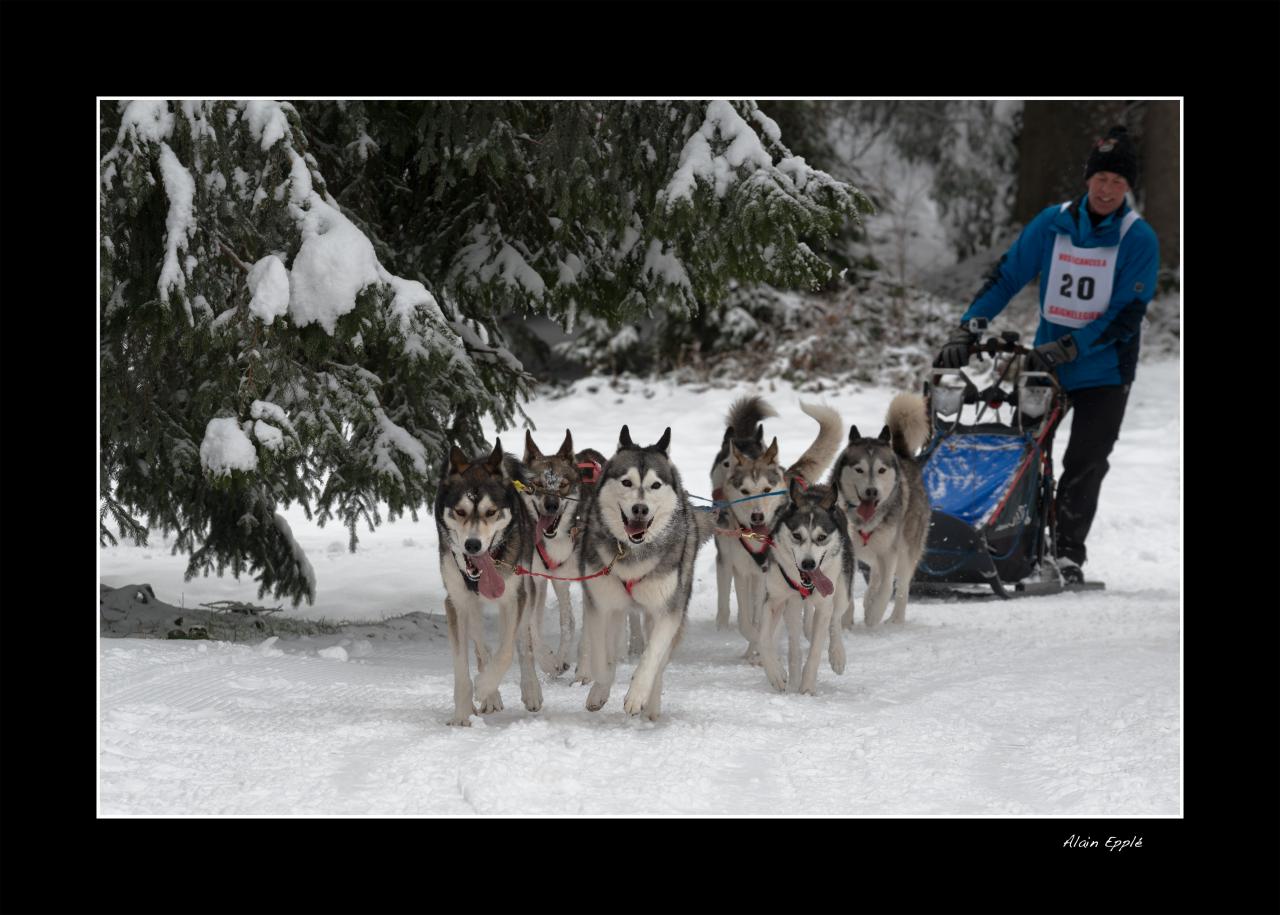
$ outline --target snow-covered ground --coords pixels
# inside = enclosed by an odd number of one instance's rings
[[[316,570],[316,605],[285,609],[295,617],[353,622],[337,634],[243,643],[104,637],[100,655],[100,807],[102,814],[932,814],[1181,815],[1180,604],[1182,574],[1179,369],[1176,361],[1141,365],[1090,540],[1089,577],[1107,581],[1107,590],[1000,602],[912,602],[906,626],[847,632],[848,667],[842,677],[822,668],[815,697],[774,693],[762,670],[739,660],[744,645],[736,632],[715,630],[714,547],[699,554],[688,630],[667,671],[661,721],[627,720],[620,706],[634,663],[623,661],[611,700],[600,713],[585,711],[585,687],[544,677],[544,709],[528,714],[520,703],[515,662],[503,685],[505,708],[465,729],[450,728],[452,677],[431,511],[363,532],[357,554],[347,552],[345,529],[316,527],[296,508],[285,515]],[[798,456],[817,430],[786,385],[704,390],[631,382],[625,392],[588,378],[564,398],[540,397],[527,406],[540,447],[550,451],[572,427],[575,444],[611,452],[624,421],[638,443],[654,442],[670,424],[673,454],[690,493],[709,496],[707,477],[731,399],[751,390],[763,393],[782,415],[765,424],[787,462]],[[157,535],[151,547],[122,546],[100,550],[100,579],[109,586],[150,583],[160,600],[189,607],[218,599],[258,600],[253,582],[213,578],[182,582],[185,556],[172,556]],[[878,430],[892,390],[867,387],[824,398],[849,422]],[[507,451],[522,451],[523,429],[502,435]],[[558,635],[554,605],[547,614],[545,636],[553,645]]]

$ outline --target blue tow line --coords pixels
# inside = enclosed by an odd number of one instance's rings
[[[783,495],[788,495],[788,491],[784,490],[780,490],[744,497],[730,501],[710,499],[696,495],[688,494],[688,498],[711,502],[712,506],[694,506],[694,510],[707,511],[717,511],[725,507],[742,502],[774,496]]]

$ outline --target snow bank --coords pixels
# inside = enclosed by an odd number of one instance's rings
[[[200,447],[201,464],[215,476],[229,475],[232,470],[253,471],[257,466],[257,453],[252,443],[234,417],[223,417],[210,420]]]

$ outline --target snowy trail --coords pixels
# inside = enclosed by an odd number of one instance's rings
[[[600,713],[584,710],[586,688],[544,678],[544,710],[529,715],[520,704],[515,663],[502,684],[505,709],[464,729],[449,728],[452,681],[432,523],[403,520],[363,536],[358,554],[326,548],[344,535],[288,518],[316,566],[322,596],[294,615],[368,621],[339,635],[283,640],[264,645],[104,638],[101,649],[101,812],[111,814],[943,814],[1180,815],[1179,613],[1182,549],[1179,530],[1178,365],[1142,365],[1090,543],[1089,575],[1107,580],[1108,590],[1002,602],[912,602],[906,626],[846,632],[848,667],[842,677],[822,666],[816,697],[774,693],[761,670],[738,660],[744,646],[736,631],[715,631],[714,548],[700,553],[687,635],[667,670],[663,719],[655,723],[626,719],[620,707],[634,663],[622,662],[611,700]],[[673,426],[673,453],[689,491],[702,495],[729,401],[746,390],[695,392],[633,383],[631,393],[585,392],[585,382],[571,397],[530,404],[540,446],[555,446],[567,425],[578,443],[611,452],[621,421],[644,443]],[[152,582],[161,600],[255,599],[256,587],[226,579],[180,581],[185,559],[155,548],[102,549],[102,580],[108,584]],[[765,425],[790,460],[812,440],[814,425],[798,411],[795,392],[780,389],[767,395],[783,416]],[[871,389],[825,397],[850,423],[877,425],[893,391]],[[558,638],[553,605],[544,619],[547,639]],[[419,614],[394,626],[375,622],[411,610]],[[503,445],[518,451],[524,432],[506,432]],[[317,654],[342,645],[347,659]]]

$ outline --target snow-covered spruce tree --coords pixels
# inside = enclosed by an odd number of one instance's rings
[[[387,103],[131,102],[102,107],[101,215],[102,541],[115,542],[106,520],[140,542],[150,526],[176,534],[174,549],[190,553],[188,576],[213,570],[254,573],[264,594],[314,599],[315,576],[277,509],[294,502],[347,525],[354,549],[357,522],[379,523],[378,502],[386,502],[392,519],[429,501],[448,442],[481,448],[480,418],[488,412],[502,429],[512,422],[531,381],[496,332],[498,315],[546,314],[572,325],[577,313],[615,322],[654,312],[684,315],[718,299],[732,278],[800,286],[824,280],[830,269],[804,242],[866,209],[865,197],[786,153],[775,126],[750,103],[391,102]]]
[[[643,366],[696,340],[697,325],[720,326],[731,281],[808,289],[827,281],[833,272],[818,246],[871,206],[865,195],[791,155],[774,123],[752,102],[403,102],[301,103],[299,109],[324,173],[345,175],[344,183],[329,182],[335,197],[374,242],[380,258],[398,272],[430,284],[439,277],[463,312],[490,325],[503,315],[545,314],[585,333],[572,346],[601,368]]]

